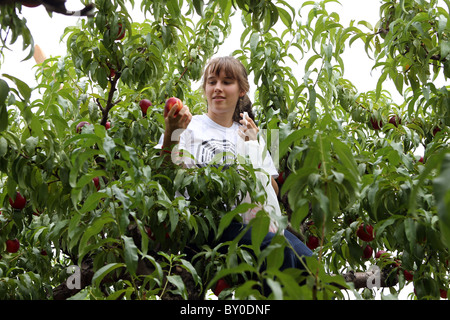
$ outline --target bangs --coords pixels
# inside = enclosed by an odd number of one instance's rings
[[[239,75],[243,71],[240,65],[235,62],[235,60],[230,57],[222,57],[214,59],[210,62],[206,70],[205,75],[206,77],[213,73],[215,76],[219,76],[220,72],[223,70],[226,76],[235,80],[239,80]]]

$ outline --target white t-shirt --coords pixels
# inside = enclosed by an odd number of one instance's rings
[[[193,116],[186,130],[180,130],[171,137],[176,142],[179,138],[178,150],[186,150],[187,154],[185,153],[182,159],[176,158],[176,151],[172,152],[174,161],[178,161],[182,162],[188,167],[200,167],[211,164],[231,164],[242,160],[247,156],[252,156],[254,167],[265,169],[265,172],[277,179],[278,173],[269,152],[262,152],[264,147],[264,143],[254,141],[246,142],[239,136],[238,131],[241,125],[235,122],[229,127],[223,127],[215,122],[205,114]],[[161,148],[163,142],[164,136],[162,136],[156,148]]]
[[[270,214],[271,220],[269,231],[273,232],[277,232],[281,214],[279,204],[269,176],[271,176],[275,179],[279,176],[269,152],[265,148],[265,144],[263,140],[257,141],[246,141],[237,133],[241,124],[234,122],[231,127],[222,127],[205,114],[193,116],[186,130],[179,130],[173,134],[172,141],[179,141],[172,151],[172,161],[178,164],[184,164],[187,168],[198,167],[214,164],[226,164],[243,163],[241,161],[250,161],[255,169],[263,169],[255,172],[265,188],[267,195],[266,203],[252,209],[242,215],[244,223],[249,223],[263,207]],[[162,135],[156,148],[161,150],[164,137]],[[248,194],[247,194],[243,202],[252,202]],[[180,150],[183,150],[183,157],[177,156]]]

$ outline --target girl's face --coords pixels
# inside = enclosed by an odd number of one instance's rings
[[[230,117],[231,120],[239,98],[245,95],[245,92],[241,90],[237,80],[226,76],[226,72],[222,69],[218,75],[211,73],[208,76],[206,80],[205,90],[208,106],[208,115],[213,116]]]

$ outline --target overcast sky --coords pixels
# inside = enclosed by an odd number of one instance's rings
[[[42,6],[35,8],[23,8],[23,14],[27,20],[27,24],[32,33],[35,43],[40,46],[47,57],[54,56],[64,55],[66,52],[65,44],[60,42],[60,38],[66,26],[72,25],[76,24],[78,18],[65,16],[55,13],[51,19]],[[369,60],[364,50],[363,46],[355,42],[351,48],[347,48],[344,55],[345,69],[345,77],[352,81],[356,85],[360,91],[365,91],[375,89],[377,72],[375,72],[375,77],[371,77],[371,69],[373,65],[373,61]],[[330,3],[327,6],[328,12],[337,11],[344,26],[348,24],[351,19],[356,20],[365,20],[374,25],[379,20],[379,0],[341,0],[341,5]],[[21,62],[26,56],[28,52],[23,52],[20,39],[13,47],[13,52],[6,51],[6,55],[1,67],[0,72],[14,75],[30,84],[34,84],[34,59]],[[219,55],[226,55],[239,48],[239,39],[242,32],[242,25],[238,17],[235,17],[235,22],[233,22],[233,33],[219,51]],[[77,0],[68,0],[66,4],[66,8],[75,10],[80,9],[80,2]],[[311,7],[303,8],[302,13],[307,13]],[[142,16],[135,18],[135,21],[142,21]],[[303,74],[303,68],[299,68],[298,72]]]

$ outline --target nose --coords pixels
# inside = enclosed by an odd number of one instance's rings
[[[222,86],[220,82],[221,81],[217,81],[214,89],[214,92],[218,92],[222,91]]]

